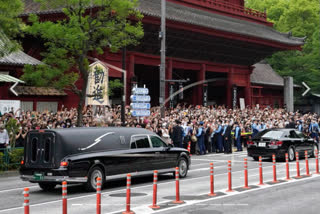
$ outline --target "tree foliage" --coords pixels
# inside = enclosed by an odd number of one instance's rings
[[[262,11],[266,10],[269,21],[273,22],[275,29],[281,32],[292,32],[292,36],[301,37],[307,36],[307,39],[302,51],[291,51],[279,52],[268,58],[267,60],[276,71],[281,75],[293,76],[296,83],[300,85],[303,80],[310,86],[313,92],[320,93],[320,84],[318,83],[320,79],[320,65],[319,24],[319,0],[246,0],[246,6],[255,9]]]
[[[20,35],[21,29],[23,29],[23,25],[21,21],[18,17],[18,15],[22,13],[24,6],[22,0],[1,0],[0,7],[0,57],[2,57],[18,49],[19,47],[19,43],[15,40],[16,36]]]
[[[107,49],[114,52],[125,46],[138,44],[138,40],[143,37],[143,30],[141,22],[142,15],[135,9],[139,1],[135,0],[57,0],[53,1],[49,0],[36,0],[42,4],[44,9],[61,9],[66,18],[55,22],[49,21],[40,21],[36,15],[31,15],[29,19],[32,24],[27,28],[26,32],[42,39],[47,49],[43,54],[44,58],[43,60],[44,64],[34,67],[30,66],[26,66],[24,71],[23,80],[30,84],[40,86],[52,86],[61,89],[70,89],[80,97],[80,101],[78,107],[78,112],[81,112],[85,100],[88,76],[88,67],[89,63],[88,56],[92,53],[102,54]],[[80,86],[76,83],[81,76],[84,83]],[[78,126],[82,121],[81,114],[78,114]]]

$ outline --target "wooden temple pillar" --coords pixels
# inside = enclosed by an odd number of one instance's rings
[[[249,70],[249,73],[247,75],[247,86],[245,88],[245,105],[251,107],[252,107],[252,94],[251,81],[250,77],[252,72],[253,72],[254,67],[252,65]],[[261,94],[261,89],[260,92]]]
[[[204,83],[202,83],[197,86],[196,87],[196,103],[194,104],[199,105],[203,105],[203,91]],[[205,64],[201,64],[201,68],[199,72],[197,74],[197,81],[203,81],[205,80],[206,66]]]
[[[232,89],[234,82],[234,68],[232,67],[230,67],[228,74],[227,84],[226,89],[226,105],[229,107],[227,108],[232,108]]]

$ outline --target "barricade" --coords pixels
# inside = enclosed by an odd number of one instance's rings
[[[286,180],[291,180],[290,176],[289,167],[289,162],[288,153],[285,154],[286,166]]]
[[[260,181],[258,185],[264,185],[263,180],[263,175],[262,162],[262,158],[263,157],[259,156],[259,179]]]
[[[176,167],[175,172],[176,188],[176,200],[171,203],[178,204],[184,203],[184,201],[180,200],[180,195],[179,180],[179,167]]]
[[[308,154],[307,149],[305,152],[305,156],[306,170],[306,176],[311,176],[310,173],[309,169]]]
[[[24,188],[23,194],[24,196],[24,204],[23,202],[24,210],[24,214],[29,214],[29,188]]]
[[[134,214],[134,212],[130,210],[131,202],[130,203],[131,199],[131,174],[127,174],[127,187],[126,202],[126,211],[122,212],[122,214]]]
[[[249,189],[250,187],[248,185],[248,167],[247,158],[244,158],[244,187],[243,188]]]
[[[316,155],[315,153],[316,168],[316,172],[313,174],[319,174],[319,154],[317,148],[315,151]]]
[[[154,174],[153,189],[153,204],[150,206],[149,207],[153,209],[157,209],[161,207],[157,205],[157,187],[158,175],[158,171],[156,170],[154,170]]]
[[[273,183],[277,183],[279,181],[277,181],[276,166],[276,159],[275,154],[272,155],[273,167]]]
[[[296,161],[297,175],[295,178],[300,178],[303,176],[300,176],[300,172],[299,159],[299,154],[300,153],[296,152]]]
[[[62,212],[63,214],[67,214],[67,183],[68,182],[64,181],[62,183]]]
[[[213,163],[210,163],[210,193],[207,195],[212,196],[216,196],[216,194],[214,192],[214,168]]]
[[[228,192],[233,192],[232,187],[232,180],[231,165],[231,160],[229,160],[228,163],[228,190],[225,191]]]
[[[96,214],[101,214],[101,179],[99,176],[97,179],[97,184],[96,193],[97,193],[96,197],[97,201]]]

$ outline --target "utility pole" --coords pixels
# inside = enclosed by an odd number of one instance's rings
[[[159,103],[161,107],[160,111],[161,117],[162,118],[164,118],[165,114],[165,106],[162,104],[164,104],[165,96],[165,69],[166,65],[165,61],[166,55],[166,47],[165,43],[166,39],[166,0],[161,0],[161,31],[159,34],[159,36],[161,40],[161,51],[160,49],[161,55],[160,74],[160,92]]]
[[[121,125],[124,126],[125,126],[125,92],[124,90],[126,82],[123,80],[125,80],[125,76],[124,76],[125,74],[126,73],[122,72],[122,81],[124,84],[124,85],[121,89]],[[126,70],[126,47],[123,47],[122,54],[122,69],[125,70]]]

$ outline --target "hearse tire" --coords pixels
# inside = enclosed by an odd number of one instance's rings
[[[175,166],[179,167],[179,178],[183,178],[187,176],[188,170],[188,160],[187,162],[186,158],[182,157],[180,157],[177,162],[177,165]],[[175,178],[175,171],[173,174]]]
[[[54,190],[56,186],[56,184],[54,183],[38,183],[40,188],[44,191],[48,192]]]
[[[259,159],[259,157],[256,157],[256,156],[252,158],[256,161],[260,160]]]
[[[295,158],[295,151],[293,147],[291,145],[288,149],[287,154],[288,152],[288,158],[289,162],[293,161]]]
[[[316,150],[318,150],[318,148],[316,144],[314,144],[313,147],[311,157],[312,158],[316,157],[317,153],[316,155]]]
[[[92,192],[96,191],[96,186],[98,176],[99,177],[101,177],[101,188],[102,188],[105,181],[105,176],[103,171],[100,167],[96,166],[89,170],[88,176],[88,180],[85,184],[84,186],[87,191]]]

